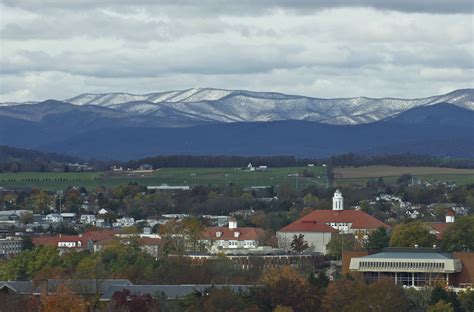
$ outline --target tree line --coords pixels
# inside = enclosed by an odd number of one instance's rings
[[[64,169],[68,163],[87,163],[98,171],[108,170],[111,166],[116,165],[128,168],[137,168],[145,164],[151,165],[154,169],[161,168],[194,168],[199,167],[204,168],[245,167],[251,162],[253,166],[286,167],[305,166],[309,164],[320,165],[325,164],[330,167],[382,165],[405,166],[421,166],[463,168],[474,168],[474,159],[466,159],[447,157],[440,157],[428,155],[419,155],[410,153],[377,155],[348,153],[322,158],[297,158],[291,155],[261,156],[215,155],[161,155],[135,160],[130,160],[125,162],[90,159],[85,160],[78,157],[11,147],[7,146],[0,146],[0,172],[24,172],[28,171],[47,172]]]

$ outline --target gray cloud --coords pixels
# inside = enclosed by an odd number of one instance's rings
[[[91,9],[101,7],[124,6],[129,7],[140,6],[159,7],[174,11],[178,14],[184,10],[201,14],[205,12],[212,14],[224,14],[229,15],[238,14],[259,14],[270,10],[279,9],[293,10],[301,13],[310,11],[330,8],[351,7],[369,7],[377,9],[407,12],[448,14],[455,13],[471,13],[474,9],[474,5],[472,1],[468,0],[420,0],[416,1],[410,0],[262,0],[258,1],[250,0],[231,1],[221,0],[203,0],[199,1],[189,0],[107,0],[100,1],[92,0],[71,1],[55,0],[45,0],[41,1],[29,0],[4,0],[5,4],[14,7],[19,7],[28,10],[43,10],[46,8],[52,8],[68,10],[78,10]]]
[[[418,97],[473,86],[474,48],[472,1],[234,1],[230,2],[214,1],[69,1],[49,0],[41,1],[7,1],[0,5],[2,16],[0,20],[1,53],[0,64],[0,101],[20,101],[70,97],[83,92],[104,92],[117,91],[143,93],[194,87],[234,88],[304,94],[312,96],[334,97],[363,95],[377,97],[385,96]]]

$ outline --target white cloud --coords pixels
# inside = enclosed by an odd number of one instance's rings
[[[323,97],[365,96],[380,97],[384,96],[417,97],[441,93],[447,90],[473,86],[474,50],[473,13],[463,0],[452,4],[453,8],[445,12],[442,2],[432,2],[432,7],[421,8],[406,1],[390,1],[383,5],[366,1],[354,8],[349,1],[335,1],[336,5],[327,6],[326,2],[298,1],[294,6],[285,1],[272,1],[275,5],[239,2],[226,10],[216,1],[204,1],[200,7],[183,0],[180,6],[169,2],[139,1],[92,1],[72,2],[48,0],[39,9],[35,1],[6,1],[0,8],[2,15],[0,23],[1,49],[0,69],[1,73],[0,101],[42,100],[48,98],[67,98],[83,92],[104,92],[117,91],[143,93],[194,87],[211,87],[265,91],[274,91]]]

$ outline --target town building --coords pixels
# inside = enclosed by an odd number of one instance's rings
[[[186,190],[190,190],[190,186],[186,185],[174,185],[162,184],[158,186],[147,186],[147,189],[150,190],[166,190],[171,191]]]
[[[58,213],[53,213],[46,215],[46,217],[44,219],[45,222],[50,223],[59,223],[63,222],[63,217]]]
[[[0,257],[10,257],[20,253],[22,251],[23,247],[23,242],[22,238],[18,237],[9,237],[11,236],[4,238],[0,239]]]
[[[75,235],[64,235],[60,234],[55,236],[41,236],[33,237],[32,240],[33,243],[36,247],[41,245],[57,247],[60,253],[63,253],[69,251],[77,251],[88,250],[92,252],[94,251],[94,245],[101,241],[114,236],[116,232],[112,230],[103,230],[99,231],[88,231],[83,234]]]
[[[300,222],[294,222],[276,232],[279,247],[286,251],[291,250],[291,243],[295,236],[303,235],[305,240],[308,244],[310,251],[326,254],[326,245],[330,242],[332,233],[338,233],[338,231],[325,223],[314,221],[304,221]]]
[[[83,214],[82,216],[81,214],[80,221],[81,223],[87,225],[94,225],[97,219],[95,215],[87,214]]]
[[[229,218],[228,227],[211,227],[206,229],[203,234],[203,242],[211,253],[219,252],[219,250],[232,249],[255,249],[261,245],[265,236],[265,232],[262,228],[246,227],[238,227],[237,221],[234,217]]]
[[[429,228],[431,234],[435,234],[438,239],[442,239],[442,237],[449,225],[455,222],[455,213],[450,207],[447,211],[445,218],[445,222],[432,222],[426,223]]]
[[[367,239],[370,232],[380,227],[389,228],[390,226],[361,210],[344,210],[344,199],[339,189],[334,192],[332,210],[316,210],[288,225],[277,232],[277,236],[279,243],[279,247],[288,250],[293,235],[303,235],[309,246],[313,246],[314,251],[326,253],[326,246],[330,239],[332,233],[353,234],[359,242],[363,242]]]
[[[28,210],[3,210],[5,211],[0,211],[0,225],[14,226],[17,227],[20,225],[20,217],[24,214],[32,214],[32,211]]]
[[[93,252],[97,252],[103,249],[114,242],[117,243],[126,245],[131,243],[133,239],[135,240],[142,251],[147,253],[156,258],[162,256],[163,252],[163,242],[161,238],[157,235],[136,235],[132,234],[128,235],[118,235],[109,237],[105,239],[96,242],[93,247]]]
[[[358,273],[367,281],[372,281],[385,278],[391,279],[395,284],[412,287],[416,287],[433,286],[440,283],[447,286],[458,287],[471,287],[474,283],[474,253],[449,253],[439,249],[435,247],[431,248],[386,248],[379,252],[374,253],[367,251],[343,251],[343,273]]]

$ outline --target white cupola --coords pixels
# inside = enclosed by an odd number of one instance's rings
[[[454,223],[455,221],[455,214],[453,210],[452,209],[448,209],[446,216],[445,222],[448,223]]]
[[[338,189],[337,189],[334,194],[333,199],[333,210],[337,211],[342,210],[343,210],[343,199],[341,191]]]
[[[237,227],[237,220],[235,218],[231,217],[229,220],[229,221],[228,225],[229,229],[236,229]]]

